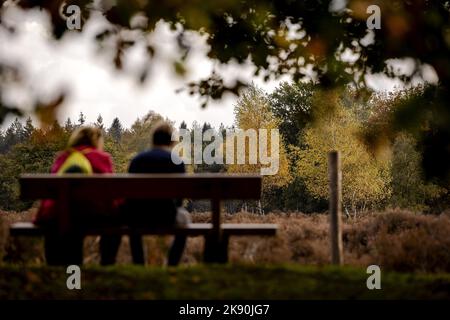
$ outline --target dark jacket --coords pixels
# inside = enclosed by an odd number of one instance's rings
[[[144,224],[151,225],[174,225],[176,213],[176,208],[181,205],[181,200],[171,199],[162,199],[160,200],[127,200],[124,207],[125,211],[125,218],[126,222],[132,225],[140,225]],[[172,161],[171,154],[168,150],[157,148],[152,149],[138,154],[131,162],[128,171],[130,173],[185,173],[185,168],[184,163],[176,164]]]

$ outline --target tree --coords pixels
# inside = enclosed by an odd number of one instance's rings
[[[258,149],[251,152],[255,152],[256,159],[261,159],[261,155],[259,149],[261,141],[259,129],[266,129],[268,133],[267,144],[267,153],[278,161],[278,172],[273,175],[267,175],[263,176],[263,201],[265,200],[264,195],[267,195],[275,189],[285,186],[290,182],[291,178],[288,166],[289,164],[282,135],[279,136],[279,154],[274,154],[276,151],[271,148],[273,141],[270,133],[272,129],[278,130],[279,121],[271,111],[269,100],[262,90],[255,87],[250,87],[241,97],[235,105],[234,109],[236,126],[240,129],[245,130],[252,129],[256,130],[256,139],[258,142]],[[250,152],[249,147],[249,143],[246,139],[245,148],[245,158],[246,160],[244,164],[228,164],[228,172],[235,173],[260,173],[263,166],[259,160],[256,164],[251,164],[249,160]],[[230,149],[229,141],[225,141],[225,150]],[[235,144],[235,155],[244,150],[238,150]]]
[[[5,133],[4,134],[3,139],[2,152],[8,151],[11,148],[15,145],[25,140],[26,137],[24,128],[22,124],[17,117],[15,119],[7,129]]]
[[[165,119],[159,114],[153,111],[149,111],[145,116],[136,120],[132,125],[129,131],[126,131],[123,135],[123,143],[129,152],[130,153],[141,152],[150,147],[151,141],[151,130],[154,125],[158,122]]]
[[[226,135],[227,130],[223,123],[220,123],[219,129],[218,130],[221,135],[224,136]]]
[[[84,112],[80,112],[79,115],[78,122],[78,126],[83,126],[86,120],[86,118],[84,114],[82,113]]]
[[[307,124],[311,122],[312,116],[311,106],[313,93],[316,86],[312,83],[291,83],[283,82],[280,86],[276,88],[274,92],[269,96],[271,109],[274,114],[280,121],[280,132],[285,138],[288,145],[298,145],[298,140],[299,134]]]
[[[68,117],[65,122],[64,125],[64,129],[67,133],[71,133],[73,131],[74,127],[74,125],[73,125],[70,117]]]
[[[13,209],[17,209],[14,207],[14,203],[18,198],[18,192],[17,181],[15,176],[15,172],[17,172],[17,166],[11,158],[4,154],[0,154],[0,208],[8,210]]]
[[[22,210],[30,206],[31,203],[20,201],[19,196],[19,188],[18,179],[21,173],[48,173],[56,153],[65,148],[67,141],[67,137],[59,125],[53,124],[51,127],[43,129],[36,129],[27,140],[16,144],[9,149],[8,153],[0,155],[0,208],[10,210]]]
[[[425,181],[421,165],[422,158],[421,154],[416,148],[417,143],[411,135],[405,134],[399,134],[393,145],[392,176],[392,196],[390,202],[393,207],[407,208],[417,211],[422,211],[430,209],[429,205],[434,203],[440,196],[445,195],[446,190],[434,184]]]
[[[26,121],[26,124],[24,128],[24,140],[29,139],[33,133],[35,129],[35,127],[33,125],[31,117],[28,117]]]
[[[11,126],[12,126],[14,133],[16,139],[19,143],[25,140],[25,131],[23,125],[17,117],[16,117],[14,121]]]
[[[95,126],[103,131],[105,130],[102,116],[100,115],[102,114],[99,114],[96,121],[94,125]]]
[[[115,117],[109,129],[108,130],[108,134],[115,142],[119,144],[122,138],[123,130],[122,124],[121,124],[120,120],[116,117]]]
[[[126,151],[121,144],[115,141],[112,137],[108,135],[104,142],[104,147],[105,151],[109,153],[112,156],[115,172],[122,173],[126,173],[130,160],[130,155]]]
[[[212,127],[209,123],[205,122],[204,123],[202,127],[202,133],[203,133],[208,130],[212,128]]]
[[[341,151],[342,171],[342,194],[345,211],[351,210],[355,212],[369,208],[373,208],[389,198],[390,192],[390,175],[388,158],[376,160],[359,139],[360,124],[352,111],[343,107],[339,103],[339,97],[337,93],[321,94],[315,98],[314,103],[321,103],[325,105],[335,104],[333,114],[326,112],[317,123],[309,125],[302,135],[306,148],[298,151],[299,158],[297,164],[300,176],[304,179],[307,189],[316,199],[327,199],[329,194],[328,185],[328,170],[327,155],[329,151],[336,150]],[[322,110],[325,107],[317,107]]]
[[[101,49],[104,40],[117,43],[111,62],[119,71],[123,69],[123,58],[133,44],[153,30],[158,21],[166,21],[177,34],[177,56],[173,62],[174,68],[179,76],[186,75],[185,63],[191,48],[199,42],[191,41],[187,34],[193,31],[204,34],[209,49],[208,56],[217,65],[235,61],[240,64],[253,63],[255,67],[255,74],[263,74],[266,79],[291,74],[295,82],[304,79],[312,79],[325,89],[339,87],[352,83],[358,87],[364,86],[367,74],[381,72],[393,78],[399,78],[411,85],[418,76],[423,78],[424,68],[431,67],[439,79],[439,86],[431,104],[419,109],[414,101],[405,105],[404,110],[393,118],[391,128],[397,132],[411,128],[408,123],[417,128],[422,126],[431,109],[435,115],[432,132],[424,132],[424,171],[431,177],[438,176],[450,183],[450,169],[444,165],[435,166],[427,165],[435,155],[445,160],[450,160],[450,119],[449,115],[450,87],[450,47],[448,43],[448,30],[450,26],[448,1],[417,1],[381,0],[377,2],[382,12],[380,17],[382,28],[367,30],[368,2],[363,0],[336,1],[246,0],[226,0],[199,4],[195,1],[161,1],[156,7],[152,1],[137,1],[119,0],[110,5],[103,5],[103,1],[86,1],[79,2],[84,20],[88,20],[92,10],[99,10],[114,28],[106,27],[93,37]],[[236,76],[235,81],[225,81],[215,67],[209,77],[189,84],[187,90],[204,98],[203,107],[212,99],[219,99],[229,92],[236,94],[246,85]],[[0,9],[3,11],[16,4],[26,9],[37,8],[45,10],[51,18],[51,27],[54,38],[59,40],[68,29],[58,4],[63,1],[34,1],[22,0],[6,2]],[[413,70],[407,74],[398,73],[387,61],[409,58],[413,61]],[[9,112],[20,113],[18,106],[0,104],[0,120]],[[12,82],[21,77],[8,77],[12,68],[1,66],[0,79]],[[136,26],[129,21],[138,14],[147,18],[147,22]],[[149,65],[156,50],[151,44],[146,42]],[[123,40],[123,31],[133,29],[135,38]],[[2,20],[5,30],[14,36],[13,28]],[[146,79],[147,69],[137,75],[138,80]],[[346,59],[345,53],[351,53],[354,59]],[[408,121],[404,122],[406,112]]]
[[[187,125],[185,121],[183,120],[180,125],[179,128],[182,129],[187,129]]]
[[[7,130],[6,130],[4,134],[3,141],[2,152],[4,152],[8,151],[11,147],[17,143],[16,137],[13,130],[12,126],[9,126]]]

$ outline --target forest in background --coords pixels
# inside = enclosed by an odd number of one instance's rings
[[[327,151],[335,149],[341,151],[342,157],[344,214],[354,216],[363,211],[402,207],[416,212],[437,213],[448,208],[449,202],[448,186],[442,181],[425,179],[422,169],[422,155],[423,143],[419,134],[399,132],[393,136],[388,132],[389,138],[385,144],[376,148],[367,148],[367,142],[378,139],[380,134],[379,128],[389,123],[394,113],[410,99],[423,95],[430,88],[422,87],[401,90],[394,93],[381,93],[355,89],[348,87],[341,91],[334,90],[324,91],[312,83],[283,83],[271,93],[267,93],[253,86],[244,91],[234,107],[235,121],[234,126],[214,128],[208,123],[193,123],[189,129],[183,120],[179,128],[204,131],[211,128],[224,135],[227,131],[236,128],[244,129],[276,128],[280,129],[280,165],[278,175],[263,177],[263,191],[261,203],[226,202],[227,212],[236,212],[244,209],[260,213],[274,211],[324,212],[327,208]],[[126,172],[128,163],[135,154],[150,147],[150,128],[164,117],[150,110],[146,115],[137,119],[130,128],[124,128],[118,117],[110,124],[105,124],[101,115],[92,123],[88,123],[82,112],[76,121],[69,118],[63,123],[56,122],[44,128],[38,128],[29,117],[25,122],[17,119],[5,130],[0,132],[0,209],[18,211],[28,209],[32,204],[19,201],[18,178],[22,173],[47,173],[57,152],[64,149],[69,136],[76,127],[84,125],[95,125],[105,132],[105,150],[113,156],[116,172]],[[196,164],[188,166],[188,172],[219,172],[242,173],[259,172],[260,165],[247,165]],[[188,209],[201,212],[210,210],[207,202],[197,201],[188,203]],[[426,125],[418,131],[430,130]],[[210,142],[204,142],[204,148]]]

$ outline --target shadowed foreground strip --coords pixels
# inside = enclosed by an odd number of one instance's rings
[[[389,273],[382,273],[381,290],[368,290],[366,286],[367,275],[364,269],[326,267],[322,268],[297,266],[256,266],[242,265],[208,266],[200,265],[191,267],[167,268],[153,267],[147,268],[136,266],[119,266],[104,268],[89,265],[83,268],[81,277],[82,289],[70,291],[66,287],[67,274],[65,268],[5,266],[0,267],[0,299],[450,299],[450,274],[428,275]]]

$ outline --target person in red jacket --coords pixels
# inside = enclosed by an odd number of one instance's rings
[[[47,229],[45,240],[45,254],[48,265],[59,265],[82,264],[83,256],[83,237],[75,231],[81,225],[95,224],[98,221],[112,218],[114,207],[112,203],[97,202],[75,203],[70,204],[71,208],[75,213],[75,218],[71,223],[71,232],[64,234],[58,232],[57,214],[58,216],[56,200],[46,199],[41,202],[40,208],[33,222]],[[103,151],[103,136],[102,132],[99,128],[91,127],[80,127],[73,132],[68,142],[67,149],[58,154],[51,168],[50,172],[54,174],[69,173],[113,173],[114,169],[112,160],[110,154]],[[100,241],[101,259],[102,264],[110,264],[114,262],[114,256],[111,258],[111,241],[117,241],[115,237],[102,236]],[[74,159],[68,160],[75,151],[78,157],[81,153],[80,169],[73,165],[67,169],[67,163]],[[81,167],[86,166],[86,158],[88,161],[88,172]]]

